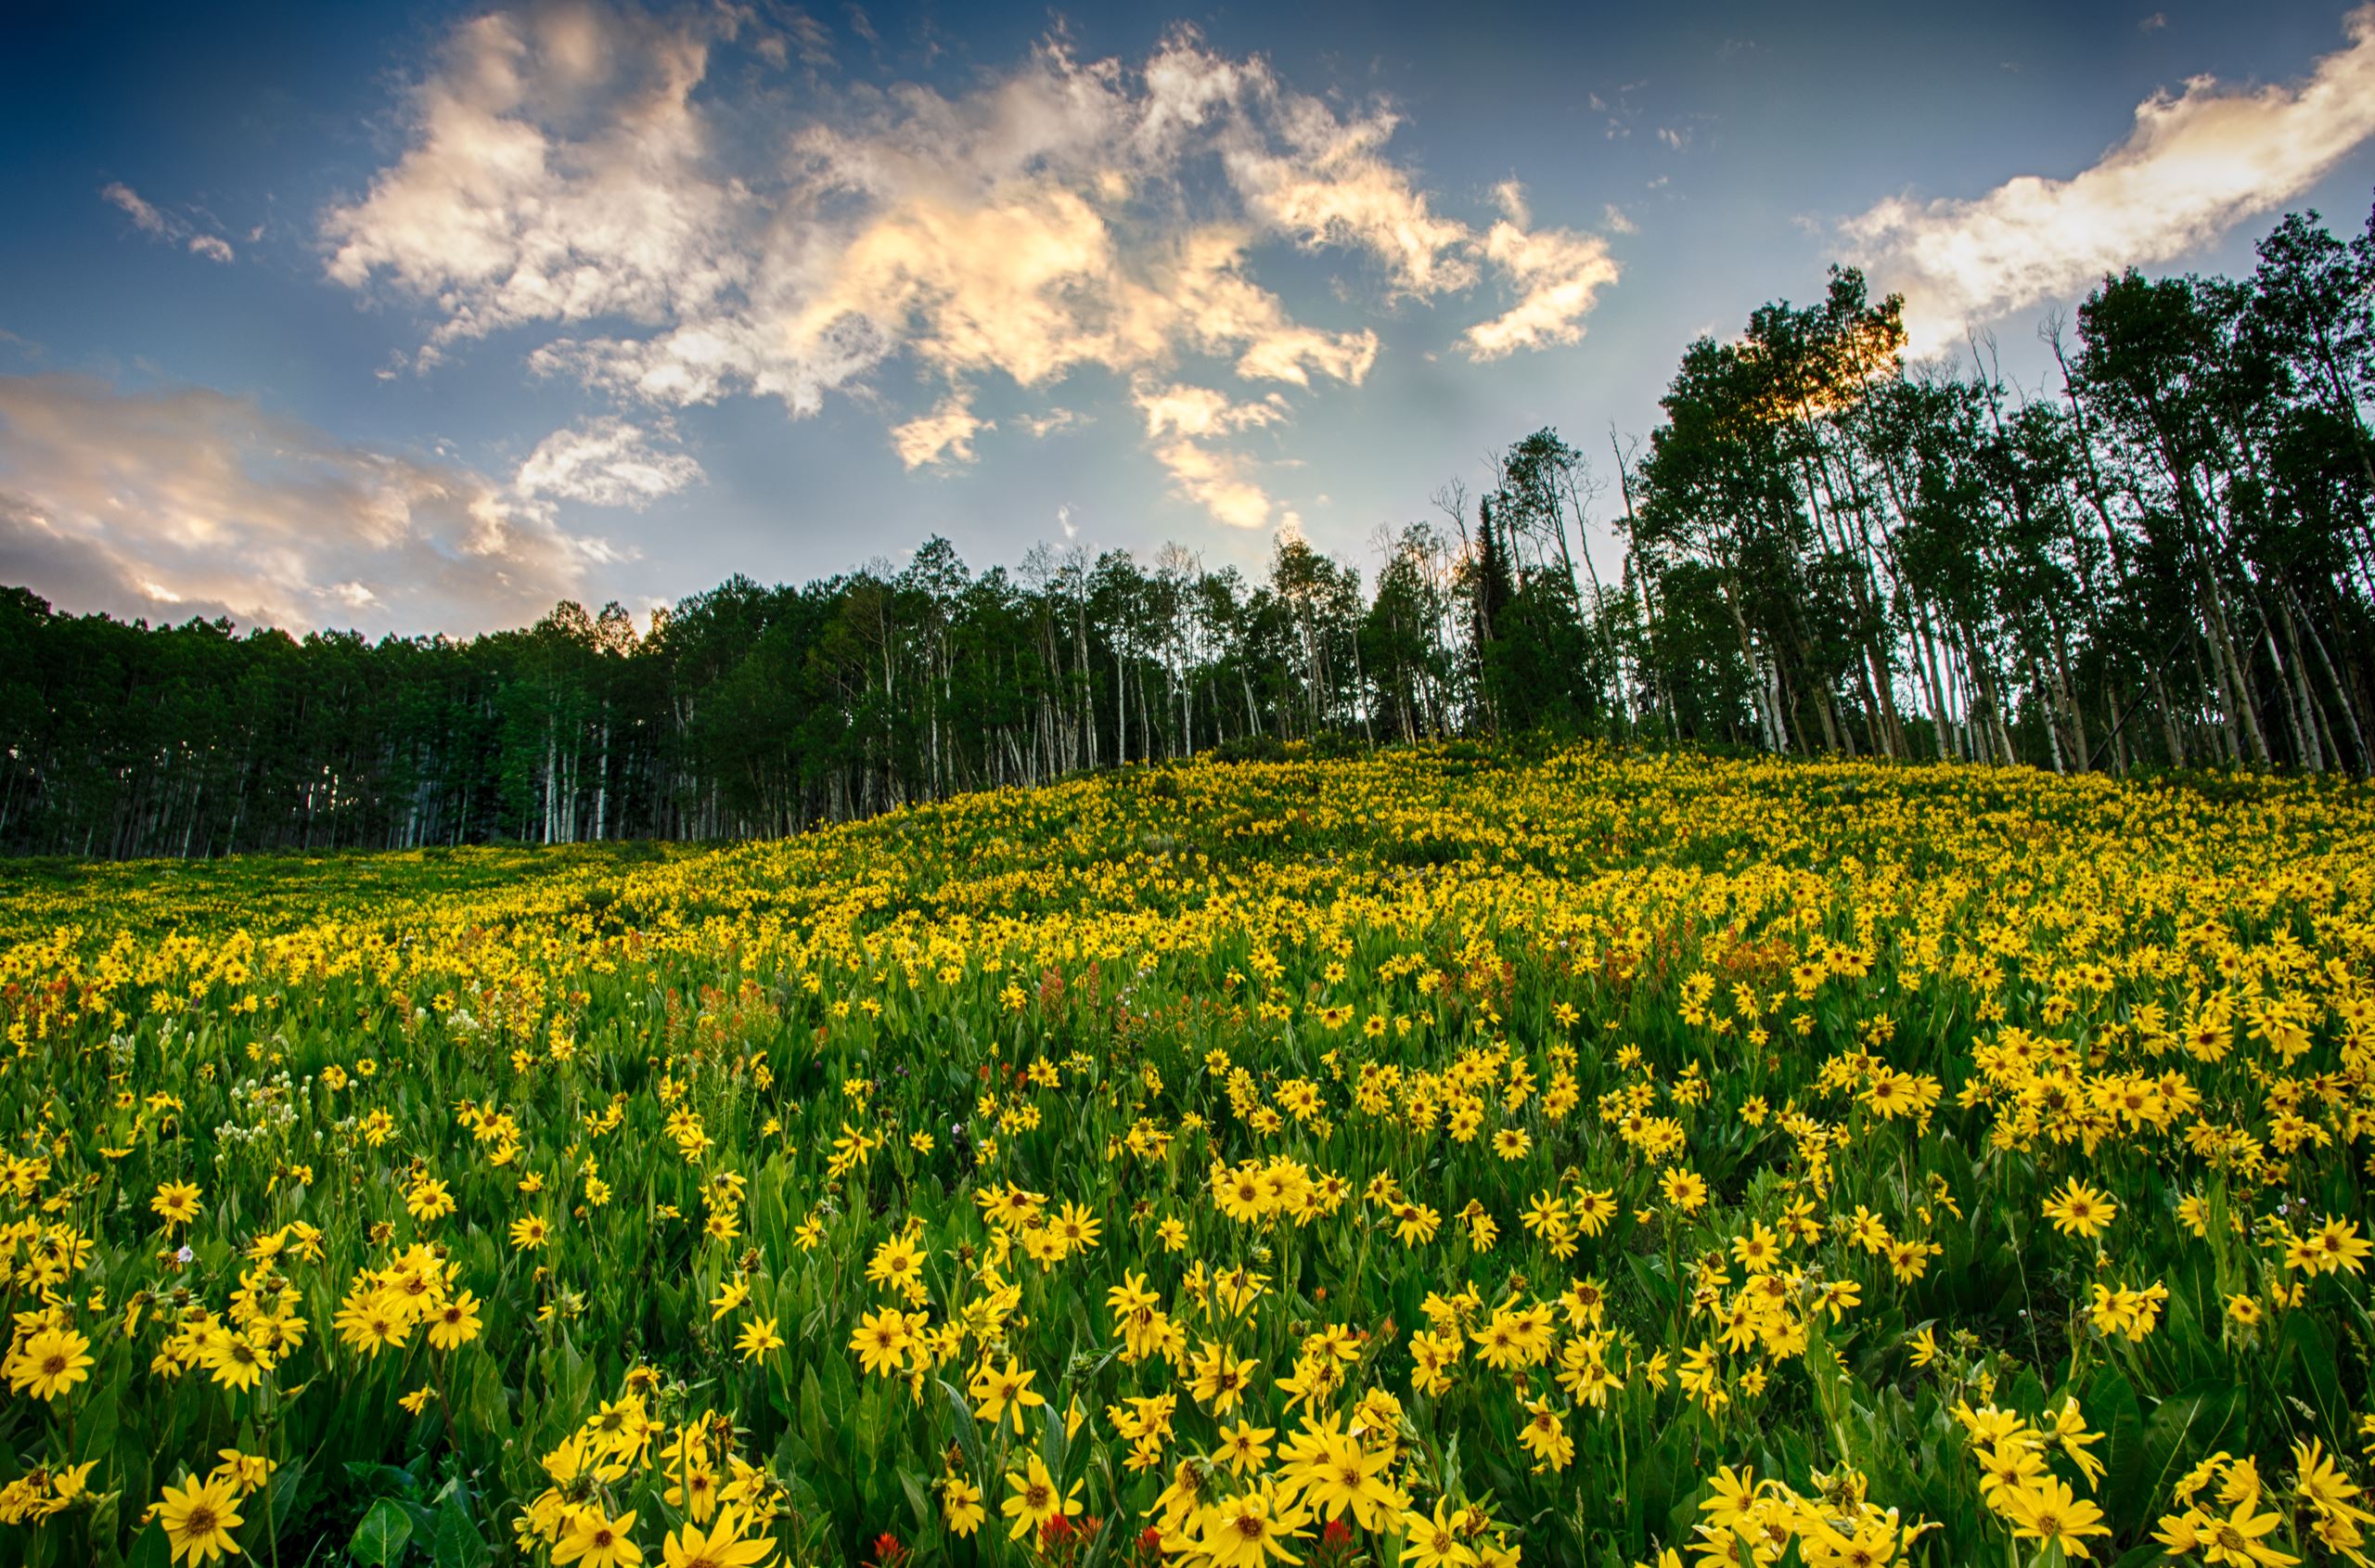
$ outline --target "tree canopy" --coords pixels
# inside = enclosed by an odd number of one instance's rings
[[[534,626],[462,640],[148,623],[58,612],[29,589],[0,588],[0,850],[108,856],[778,833],[969,789],[1037,783],[1073,770],[1335,736],[1369,743],[1515,729],[2080,770],[2217,765],[2368,772],[2375,759],[2375,225],[2344,239],[2311,213],[2288,215],[2264,240],[2249,277],[2111,276],[2047,335],[2060,373],[2040,388],[2008,383],[1983,341],[1959,364],[1906,364],[1901,303],[1838,267],[1813,304],[1766,303],[1735,341],[1688,345],[1644,448],[1611,440],[1608,469],[1547,428],[1508,445],[1475,495],[1457,482],[1433,497],[1440,520],[1380,530],[1369,572],[1282,535],[1260,581],[1172,545],[1154,557],[1038,548],[1016,567],[974,571],[936,537],[905,562],[793,587],[736,578],[636,623],[622,607],[561,604]]]

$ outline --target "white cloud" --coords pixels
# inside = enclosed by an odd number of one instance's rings
[[[943,398],[931,412],[896,427],[891,432],[894,447],[908,470],[928,465],[950,465],[974,461],[973,437],[981,431],[995,428],[994,422],[979,419],[970,411],[970,393],[960,387]]]
[[[1236,405],[1225,393],[1204,386],[1140,384],[1133,389],[1133,400],[1145,418],[1147,436],[1152,440],[1173,435],[1199,438],[1276,423],[1286,416],[1285,401],[1275,393],[1263,402]]]
[[[1268,525],[1274,505],[1267,493],[1243,475],[1244,459],[1240,456],[1184,439],[1160,443],[1152,449],[1157,460],[1170,472],[1177,494],[1201,507],[1218,521],[1234,528],[1257,530]]]
[[[1241,123],[1229,137],[1225,155],[1230,176],[1252,212],[1312,248],[1343,246],[1364,247],[1381,260],[1398,289],[1420,296],[1464,289],[1474,282],[1474,268],[1465,254],[1471,235],[1465,225],[1433,212],[1428,195],[1415,187],[1407,173],[1380,155],[1397,122],[1384,111],[1346,121],[1318,99],[1284,92],[1264,69],[1254,78],[1257,99],[1270,107],[1278,132],[1275,148],[1257,143]]]
[[[1963,328],[2044,301],[2081,292],[2110,269],[2170,261],[2296,196],[2375,131],[2375,6],[2361,6],[2343,19],[2348,45],[2319,59],[2309,77],[2299,84],[2240,87],[2197,75],[2176,96],[2159,91],[2138,106],[2131,134],[2091,166],[2067,180],[2023,174],[1972,200],[1890,199],[1845,224],[1843,233],[1881,285],[1906,292],[1907,327],[1917,352],[1933,350],[1958,338]]]
[[[127,186],[117,181],[101,188],[101,198],[127,213],[137,229],[156,237],[165,237],[167,227],[163,215],[153,206]]]
[[[1090,418],[1071,408],[1058,407],[1042,416],[1022,416],[1017,418],[1016,424],[1035,439],[1043,439],[1050,435],[1088,423]]]
[[[715,42],[735,32],[738,12],[722,6],[663,23],[634,12],[568,5],[478,16],[458,27],[435,71],[411,95],[412,146],[357,201],[331,208],[321,220],[331,278],[355,288],[383,276],[441,315],[432,346],[528,322],[620,316],[652,325],[678,316],[745,281],[750,266],[736,237],[734,210],[742,190],[709,168],[706,124],[691,101]]]
[[[265,413],[251,401],[200,387],[131,393],[83,377],[51,374],[0,378],[0,580],[35,583],[71,606],[132,612],[221,613],[302,629],[365,621],[376,629],[474,629],[522,623],[577,588],[585,563],[609,546],[562,532],[548,507],[462,467],[344,444],[308,424]]]
[[[674,433],[655,434],[617,417],[590,419],[548,435],[519,468],[513,488],[524,497],[549,496],[601,507],[641,508],[653,501],[703,482],[705,476],[700,463],[687,452],[665,449]]]
[[[202,231],[192,220],[160,209],[122,182],[112,182],[99,189],[101,199],[122,212],[138,230],[156,239],[184,243],[189,252],[226,265],[236,259],[232,246],[217,234]]]
[[[1462,336],[1463,351],[1475,360],[1493,360],[1516,352],[1579,341],[1584,334],[1583,321],[1592,308],[1599,289],[1617,281],[1619,269],[1603,239],[1561,229],[1529,230],[1506,220],[1494,225],[1485,238],[1484,255],[1519,292],[1518,302],[1497,317],[1471,326]]]
[[[1229,527],[1252,530],[1267,526],[1275,505],[1270,495],[1246,473],[1251,462],[1243,455],[1213,445],[1213,438],[1280,422],[1289,413],[1283,397],[1274,392],[1261,402],[1239,404],[1214,389],[1183,384],[1162,385],[1144,379],[1132,389],[1132,399],[1144,417],[1146,432],[1157,459],[1172,476],[1175,492]]]
[[[1486,234],[1444,212],[1389,147],[1398,121],[1389,105],[1343,106],[1289,87],[1262,58],[1229,59],[1178,31],[1139,66],[1077,58],[1059,38],[955,96],[915,84],[814,89],[805,122],[752,150],[741,79],[716,62],[761,25],[737,7],[659,16],[566,1],[525,13],[491,12],[460,25],[407,98],[408,144],[363,194],[321,217],[330,278],[411,301],[430,320],[416,370],[494,330],[540,326],[552,334],[527,351],[532,369],[661,409],[765,395],[802,418],[902,357],[937,386],[935,407],[895,423],[891,439],[909,468],[967,461],[989,423],[972,416],[969,390],[995,377],[1043,391],[1090,366],[1131,383],[1173,381],[1189,361],[1220,360],[1244,384],[1309,390],[1364,381],[1380,349],[1373,328],[1303,321],[1252,274],[1265,246],[1330,253],[1373,266],[1378,286],[1344,290],[1355,307],[1459,293],[1493,267],[1522,296],[1509,314],[1479,328],[1503,352],[1574,341],[1601,276],[1585,240],[1509,212]],[[1241,475],[1205,445],[1200,457],[1153,452],[1188,493],[1239,525],[1254,509]],[[822,32],[792,12],[790,46],[815,54]]]

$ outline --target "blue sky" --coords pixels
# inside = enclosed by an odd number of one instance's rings
[[[0,102],[0,575],[73,609],[413,633],[524,623],[561,596],[648,608],[742,572],[769,582],[831,574],[944,533],[974,566],[1017,562],[1033,544],[1194,549],[1210,564],[1258,565],[1283,527],[1367,570],[1376,529],[1430,515],[1430,493],[1546,423],[1609,467],[1608,431],[1642,435],[1686,341],[1732,331],[1765,299],[1814,297],[1834,259],[1906,292],[1922,347],[1992,329],[2017,376],[2042,374],[2033,328],[2112,264],[2239,271],[2278,212],[2310,206],[2356,229],[2375,186],[2375,12],[2331,4],[2004,6],[1232,6],[1180,11],[872,5],[623,6],[54,6],[11,24]]]

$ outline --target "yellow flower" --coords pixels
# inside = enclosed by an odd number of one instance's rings
[[[960,1538],[971,1537],[987,1516],[981,1490],[964,1478],[950,1475],[940,1485],[944,1521],[951,1533]]]
[[[210,1478],[228,1481],[242,1497],[263,1485],[275,1467],[264,1456],[246,1454],[237,1448],[225,1448],[218,1451],[219,1463]]]
[[[1302,1510],[1281,1499],[1273,1485],[1266,1484],[1253,1491],[1224,1498],[1201,1511],[1197,1520],[1200,1552],[1213,1568],[1264,1568],[1273,1558],[1291,1564],[1302,1561],[1288,1550],[1285,1542],[1304,1533],[1305,1516]]]
[[[235,1390],[254,1388],[272,1369],[273,1361],[242,1331],[222,1328],[209,1337],[199,1358],[219,1385]]]
[[[408,1189],[405,1201],[407,1210],[417,1220],[426,1223],[453,1213],[456,1206],[445,1181],[424,1177]]]
[[[698,1524],[687,1523],[679,1531],[670,1532],[663,1541],[664,1568],[745,1568],[764,1562],[775,1552],[775,1539],[767,1536],[744,1537],[742,1518],[733,1508],[723,1510],[706,1536]]]
[[[1406,1510],[1401,1521],[1406,1536],[1401,1561],[1411,1568],[1472,1568],[1480,1560],[1462,1539],[1470,1516],[1465,1508],[1446,1513],[1448,1499],[1437,1498],[1431,1516]]]
[[[1307,1417],[1290,1452],[1299,1456],[1288,1472],[1288,1482],[1302,1507],[1327,1520],[1350,1513],[1362,1529],[1380,1529],[1405,1506],[1403,1495],[1385,1477],[1395,1457],[1391,1446],[1366,1446],[1355,1434],[1332,1430],[1336,1418],[1330,1417],[1326,1426],[1316,1425]]]
[[[2051,1415],[2044,1430],[2045,1434],[2058,1443],[2064,1452],[2078,1467],[2090,1489],[2096,1486],[2104,1473],[2104,1463],[2090,1452],[2092,1446],[2101,1441],[2104,1433],[2087,1432],[2079,1406],[2074,1398],[2067,1398],[2059,1411]]]
[[[449,1352],[476,1339],[481,1331],[478,1300],[471,1292],[465,1290],[444,1302],[429,1317],[429,1340],[435,1349]]]
[[[859,1327],[852,1335],[849,1346],[859,1354],[863,1369],[866,1373],[891,1376],[900,1371],[914,1336],[905,1314],[889,1307],[879,1312],[870,1311],[864,1314]]]
[[[599,1506],[590,1506],[574,1514],[566,1532],[552,1549],[552,1562],[557,1565],[578,1562],[588,1568],[630,1568],[643,1562],[643,1553],[629,1536],[637,1514],[632,1510],[610,1519]]]
[[[2043,1212],[2061,1232],[2091,1240],[2104,1232],[2117,1214],[2117,1205],[2104,1193],[2080,1184],[2073,1177],[2046,1202]]]
[[[1228,1348],[1206,1340],[1200,1354],[1190,1361],[1190,1393],[1216,1417],[1228,1414],[1238,1406],[1251,1383],[1258,1364],[1252,1358],[1238,1359]]]
[[[977,1402],[976,1417],[984,1422],[998,1422],[1010,1405],[1014,1407],[1020,1423],[1022,1410],[1045,1405],[1045,1399],[1028,1386],[1036,1374],[1010,1357],[1003,1370],[995,1372],[985,1365],[969,1384],[969,1391]]]
[[[2065,1484],[2048,1474],[2022,1485],[2007,1487],[1998,1496],[1996,1505],[2012,1523],[2014,1536],[2060,1546],[2066,1556],[2089,1557],[2084,1536],[2111,1535],[2100,1510],[2091,1503],[2077,1498]]]
[[[1008,1472],[1006,1478],[1010,1492],[1002,1505],[1002,1513],[1013,1521],[1008,1530],[1008,1538],[1019,1540],[1038,1530],[1047,1520],[1060,1515],[1071,1517],[1079,1515],[1084,1508],[1078,1497],[1083,1484],[1075,1481],[1069,1495],[1060,1492],[1039,1455],[1033,1453],[1023,1472]]]
[[[1700,1503],[1700,1510],[1708,1516],[1708,1523],[1720,1531],[1727,1532],[1749,1517],[1765,1487],[1755,1480],[1753,1470],[1735,1471],[1727,1465],[1722,1466],[1709,1481],[1710,1495]]]
[[[754,1360],[781,1347],[785,1343],[778,1331],[778,1318],[772,1317],[754,1320],[745,1325],[738,1340],[737,1347],[745,1361]]]
[[[2257,1513],[2254,1499],[2247,1498],[2236,1503],[2227,1518],[2206,1517],[2200,1530],[2200,1546],[2206,1562],[2242,1568],[2292,1568],[2300,1559],[2264,1544],[2265,1538],[2285,1523],[2285,1516],[2276,1512]]]
[[[1232,1426],[1220,1428],[1218,1456],[1226,1459],[1232,1474],[1240,1475],[1259,1470],[1270,1453],[1268,1440],[1275,1435],[1276,1428],[1257,1428],[1241,1419]]]
[[[151,1209],[171,1227],[177,1227],[194,1220],[199,1211],[200,1189],[194,1184],[183,1182],[166,1182],[159,1186],[150,1202]]]
[[[45,1400],[54,1400],[85,1379],[95,1359],[87,1354],[90,1341],[74,1330],[53,1327],[35,1332],[5,1368],[13,1392],[20,1394],[30,1392]]]
[[[1661,1189],[1667,1202],[1686,1215],[1694,1214],[1707,1202],[1708,1189],[1704,1179],[1692,1171],[1674,1169],[1664,1173],[1661,1179]]]
[[[245,1522],[237,1510],[237,1495],[229,1480],[216,1478],[181,1487],[165,1485],[157,1515],[171,1549],[172,1562],[201,1564],[240,1550],[230,1533]]]

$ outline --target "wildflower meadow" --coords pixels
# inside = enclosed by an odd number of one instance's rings
[[[12,1564],[623,1564],[1346,1565],[2365,1563],[2374,1430],[2365,1184],[2375,1111],[2375,790],[2353,781],[2205,776],[2138,782],[2016,770],[1450,743],[1355,759],[1140,765],[727,849],[642,844],[0,868],[0,1286],[9,1324],[0,1418],[0,1561]]]

